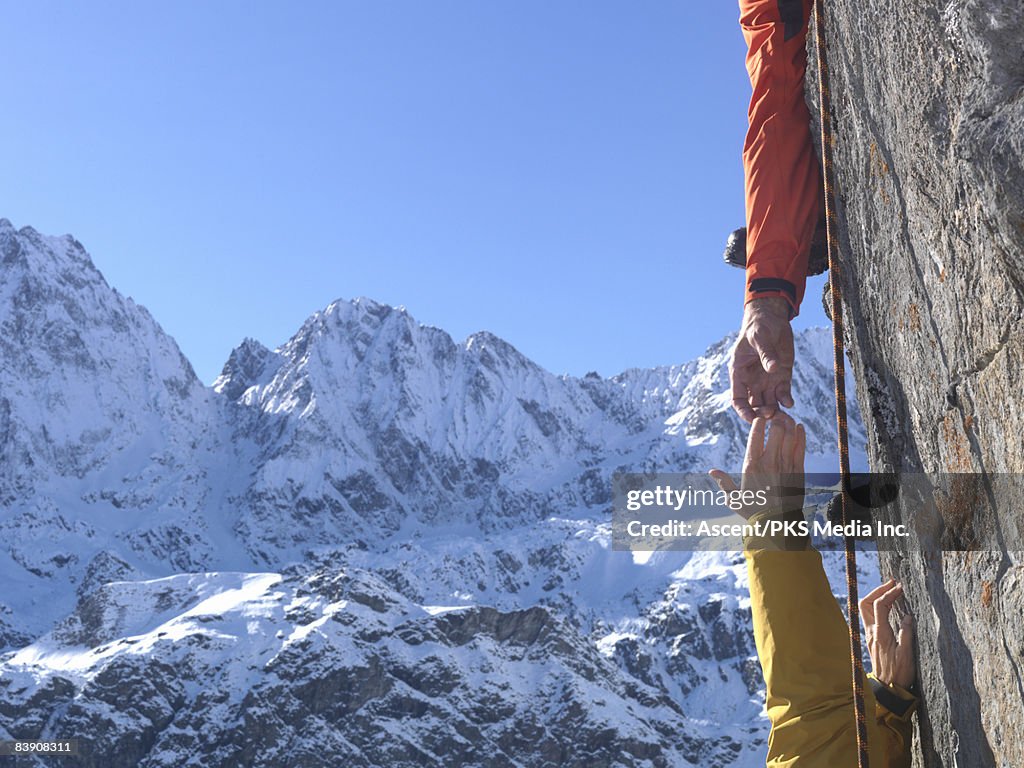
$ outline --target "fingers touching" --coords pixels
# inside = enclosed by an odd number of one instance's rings
[[[732,402],[734,408],[739,416],[748,423],[753,421],[756,417],[756,413],[745,397],[743,398],[734,398]]]
[[[772,420],[759,416],[755,417],[748,438],[744,469],[744,473],[756,468],[794,476],[803,474],[806,445],[806,433],[804,427],[798,424],[787,413],[781,412]]]
[[[772,418],[779,413],[779,404],[775,395],[774,388],[767,388],[751,398],[753,404],[757,413],[766,418]]]

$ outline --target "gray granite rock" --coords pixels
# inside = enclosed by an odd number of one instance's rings
[[[844,273],[841,283],[855,381],[869,435],[871,468],[944,473],[1020,473],[1024,467],[1024,413],[1019,392],[1024,360],[1024,42],[1024,2],[1017,0],[893,3],[876,0],[831,0],[826,6]],[[902,578],[915,613],[924,702],[915,766],[1024,766],[1024,652],[1020,506],[989,485],[980,502],[956,498],[930,516],[907,496],[894,514],[914,527],[914,535],[883,556],[883,570]],[[976,551],[919,553],[920,542],[936,535],[945,545]]]

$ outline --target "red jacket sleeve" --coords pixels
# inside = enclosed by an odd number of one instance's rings
[[[807,24],[812,5],[811,0],[740,0],[740,23],[748,48],[746,64],[753,91],[748,113],[749,127],[743,150],[747,228],[747,280],[745,301],[764,296],[781,296],[789,302],[794,315],[798,313],[805,289],[808,256],[821,205],[821,176],[810,133],[810,115],[804,97]]]

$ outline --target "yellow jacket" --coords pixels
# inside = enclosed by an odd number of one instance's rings
[[[823,570],[820,553],[802,536],[768,541],[747,539],[745,552],[748,568],[753,622],[756,645],[766,684],[766,706],[771,725],[767,763],[768,768],[857,768],[857,754],[848,627]],[[911,716],[918,702],[912,694],[895,685],[886,686],[870,677],[865,686],[866,710],[876,716],[868,718],[870,768],[910,768]],[[764,518],[763,514],[750,518],[751,523]]]

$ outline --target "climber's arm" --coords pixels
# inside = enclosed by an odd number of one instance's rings
[[[805,102],[806,38],[812,0],[740,0],[740,24],[747,46],[746,65],[753,91],[748,110],[749,126],[743,149],[747,226],[746,247],[747,281],[745,302],[773,295],[787,300],[792,315],[798,313],[805,289],[808,255],[821,205],[821,176],[810,133],[810,114]]]
[[[792,765],[791,759],[800,757],[799,765],[823,766],[848,764],[856,749],[848,639],[845,622],[823,570],[820,555],[810,544],[806,531],[795,528],[744,538],[755,641],[766,684],[766,709],[773,728],[769,737],[768,765]],[[772,521],[798,523],[803,521],[805,433],[789,415],[781,414],[774,419],[765,444],[766,419],[755,419],[749,436],[742,477],[743,490],[763,491],[766,505],[741,512],[752,527]],[[735,491],[735,483],[724,473],[715,469],[712,474],[724,491]]]
[[[785,764],[794,757],[801,757],[800,765],[846,765],[857,752],[847,625],[822,568],[821,556],[804,536],[774,537],[770,540],[748,541],[746,549],[755,640],[766,684],[766,710],[772,725],[769,741],[768,765]],[[874,723],[869,723],[869,742],[874,742],[878,734]],[[875,707],[871,693],[866,691],[868,711]],[[771,513],[750,520],[773,517]]]
[[[766,683],[766,707],[773,727],[769,740],[768,764],[799,756],[812,765],[846,764],[857,753],[847,625],[822,568],[820,555],[804,536],[776,536],[769,539],[747,540],[747,557],[755,640]],[[860,601],[874,671],[865,687],[866,709],[876,715],[867,725],[871,760],[887,768],[909,768],[913,715],[918,699],[906,689],[914,680],[910,624],[905,620],[897,641],[888,623],[892,604],[903,592],[890,580]],[[781,516],[778,512],[751,517],[751,522]]]
[[[789,320],[797,314],[804,294],[809,252],[819,214],[821,180],[809,128],[810,116],[804,98],[807,23],[812,0],[740,0],[740,24],[747,46],[746,64],[753,91],[748,111],[749,125],[743,149],[747,230],[746,239],[746,283],[743,319],[730,365],[733,407],[748,423],[758,416],[772,418],[780,407],[792,407],[791,383],[794,358],[793,338]]]
[[[852,763],[857,752],[847,625],[824,572],[820,554],[812,548],[805,532],[796,527],[760,537],[748,536],[745,542],[755,640],[766,684],[766,709],[772,724],[767,765],[829,766]],[[890,582],[861,601],[873,664],[881,679],[895,685],[865,685],[866,709],[878,715],[867,722],[870,753],[877,764],[901,768],[909,764],[910,709],[902,703],[913,697],[901,687],[914,679],[909,634],[900,633],[899,642],[885,634],[891,606],[902,592]],[[751,430],[743,470],[743,489],[773,488],[767,505],[757,512],[740,512],[752,526],[772,520],[795,523],[802,521],[803,489],[804,431],[785,413],[772,422],[771,433],[765,446],[766,419],[756,419]],[[737,486],[725,473],[715,469],[711,473],[724,491],[734,491]],[[873,688],[881,690],[877,704]]]

